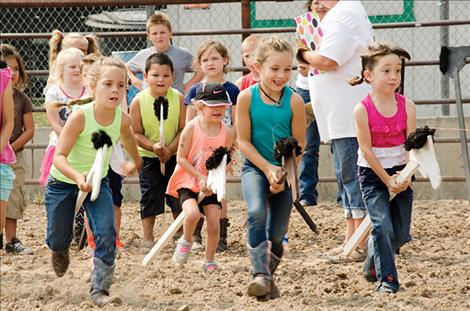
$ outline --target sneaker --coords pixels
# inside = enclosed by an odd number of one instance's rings
[[[143,240],[139,248],[140,253],[145,254],[147,254],[153,248],[154,244],[154,242],[150,240]]]
[[[387,283],[385,282],[383,282],[379,284],[378,285],[375,289],[375,292],[378,293],[390,294],[394,294],[398,291],[393,288]]]
[[[351,252],[349,256],[346,256],[342,253],[339,254],[334,256],[326,256],[327,262],[336,264],[340,263],[357,262],[362,262],[366,259],[366,255],[364,250],[356,249]]]
[[[13,237],[11,242],[6,244],[5,247],[5,251],[10,254],[22,255],[33,254],[33,250],[29,248],[24,246],[20,240],[15,237]]]
[[[299,203],[303,206],[301,207],[308,208],[318,205],[317,204],[316,202],[309,202],[305,200],[300,200],[300,202]]]
[[[202,267],[203,273],[208,274],[206,273],[211,273],[215,272],[219,270],[218,264],[214,261],[206,261],[208,262],[204,263]]]
[[[181,238],[180,238],[177,245],[174,253],[172,258],[174,262],[178,263],[179,264],[185,264],[188,260],[189,255],[191,250],[192,245],[193,244]]]
[[[200,237],[196,235],[193,236],[192,250],[196,252],[204,251],[205,249],[206,248],[202,245],[202,241]]]
[[[341,255],[343,253],[343,249],[344,251],[343,245],[341,245],[329,251],[324,255],[328,257],[329,257]]]
[[[289,243],[289,239],[287,231],[283,237],[282,244],[285,245]]]

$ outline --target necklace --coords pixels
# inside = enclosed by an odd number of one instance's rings
[[[280,106],[281,108],[282,103],[281,103],[284,91],[284,88],[282,89],[280,97],[278,101],[277,101],[270,96],[265,92],[261,86],[261,83],[259,83],[259,88],[262,93],[270,100],[273,101],[275,106],[279,108]]]

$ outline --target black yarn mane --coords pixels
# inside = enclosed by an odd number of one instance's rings
[[[222,160],[224,155],[227,155],[227,164],[231,161],[230,152],[228,148],[221,146],[214,150],[211,156],[206,160],[205,165],[207,170],[216,169],[220,164]]]
[[[156,98],[153,105],[154,105],[154,113],[157,119],[160,121],[160,107],[163,107],[163,118],[165,121],[168,117],[169,102],[168,101],[166,97],[160,96]]]
[[[297,156],[301,154],[301,148],[298,143],[296,139],[293,137],[287,137],[278,140],[275,145],[274,152],[274,157],[278,162],[282,162],[282,157],[287,157],[291,155],[294,150],[295,152],[296,157]]]
[[[112,141],[110,137],[104,130],[101,129],[97,131],[92,133],[92,137],[91,140],[95,149],[97,149],[97,150],[105,145],[109,146],[108,147],[112,146]]]
[[[429,135],[433,136],[436,130],[437,129],[431,129],[427,126],[422,127],[424,128],[418,128],[413,132],[409,135],[404,144],[405,150],[409,151],[412,149],[418,149],[422,148],[427,141],[427,136]]]
[[[448,47],[447,46],[443,46],[442,45],[441,50],[439,57],[439,68],[442,74],[446,74],[448,70],[449,61],[450,51]]]
[[[8,67],[7,63],[3,60],[0,60],[0,69],[3,69]]]

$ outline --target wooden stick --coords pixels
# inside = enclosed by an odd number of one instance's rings
[[[142,264],[144,266],[148,264],[152,258],[162,250],[167,244],[170,240],[183,224],[185,216],[185,215],[184,211],[182,211],[175,220],[165,232],[162,236],[153,247],[150,251],[144,258]]]

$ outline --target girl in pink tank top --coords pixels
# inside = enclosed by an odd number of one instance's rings
[[[394,293],[398,291],[399,287],[398,277],[395,262],[395,251],[407,242],[411,240],[410,229],[413,193],[410,187],[411,181],[400,183],[396,181],[397,173],[404,168],[406,161],[406,155],[403,147],[406,137],[416,129],[416,111],[414,103],[396,92],[401,82],[401,72],[405,57],[408,61],[411,57],[405,50],[389,44],[373,43],[362,56],[362,67],[361,76],[352,80],[351,85],[359,84],[365,81],[371,85],[372,89],[371,93],[354,108],[354,116],[359,146],[358,167],[358,176],[363,199],[370,217],[372,225],[371,237],[368,241],[368,251],[363,272],[366,279],[372,282],[379,281],[375,291],[386,293]],[[390,202],[390,192],[398,193]]]
[[[13,187],[13,182],[15,178],[15,175],[12,169],[9,165],[15,163],[16,161],[15,155],[9,143],[10,136],[13,130],[14,110],[12,92],[11,73],[10,68],[6,68],[6,62],[0,59],[0,177],[0,240],[1,248],[3,248],[3,229],[5,225],[7,205],[10,193]]]
[[[172,259],[179,264],[186,264],[191,250],[193,233],[202,213],[206,215],[207,225],[206,261],[203,267],[203,272],[212,272],[217,270],[218,266],[214,259],[219,237],[220,224],[219,223],[221,204],[217,199],[216,195],[211,193],[207,186],[207,172],[205,163],[214,150],[221,146],[231,148],[233,141],[232,130],[224,126],[223,119],[226,107],[231,105],[222,83],[208,83],[203,85],[197,90],[195,105],[199,115],[187,123],[181,134],[177,155],[177,165],[168,183],[167,193],[179,199],[180,204],[185,214],[183,226],[183,235],[178,242]],[[201,191],[206,196],[198,203],[198,196]]]

